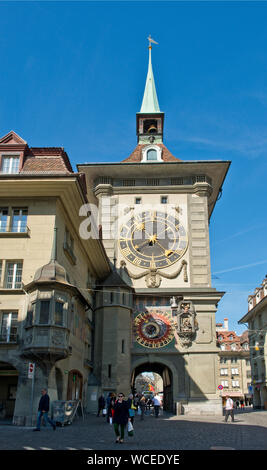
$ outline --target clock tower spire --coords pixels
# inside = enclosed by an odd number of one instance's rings
[[[163,131],[164,113],[160,109],[156,89],[152,65],[152,47],[151,43],[159,44],[150,37],[148,37],[149,43],[149,58],[148,69],[143,99],[140,112],[137,115],[137,129],[138,143],[142,144],[157,143],[163,143]]]

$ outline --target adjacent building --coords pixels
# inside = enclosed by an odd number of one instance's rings
[[[267,275],[263,281],[260,287],[255,288],[254,294],[248,296],[248,311],[239,322],[239,324],[248,324],[250,350],[250,354],[253,394],[253,403],[255,408],[260,409],[267,409],[267,340],[266,342],[267,334]]]
[[[224,318],[224,323],[217,323],[216,325],[217,339],[220,350],[218,360],[218,370],[217,383],[223,387],[221,392],[222,402],[224,406],[226,394],[228,395],[235,401],[242,401],[246,404],[250,404],[252,399],[251,391],[250,387],[251,383],[251,371],[249,345],[248,333],[247,329],[241,336],[237,335],[235,331],[229,331],[228,318]]]
[[[93,307],[96,280],[106,277],[111,270],[101,241],[97,239],[82,240],[79,234],[79,209],[87,200],[83,176],[73,171],[67,153],[61,148],[33,148],[13,131],[0,139],[0,419],[12,418],[14,424],[31,424],[31,414],[36,412],[41,389],[47,386],[51,399],[82,399],[86,405],[87,393],[87,383],[93,367],[92,345],[94,330]],[[29,363],[35,363],[34,385],[28,375]]]

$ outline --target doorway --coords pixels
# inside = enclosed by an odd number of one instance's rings
[[[83,377],[81,373],[77,370],[72,370],[69,372],[68,381],[68,385],[67,400],[82,400],[83,384]]]
[[[9,363],[0,362],[0,420],[1,424],[8,424],[12,423],[13,419],[14,411],[15,408],[17,389],[19,372]]]

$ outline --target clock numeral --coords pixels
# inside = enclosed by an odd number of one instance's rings
[[[139,266],[142,262],[143,261],[139,258],[136,258],[132,261],[134,265],[135,264],[137,266]]]
[[[127,247],[128,248],[125,248],[121,250],[122,254],[126,257],[130,255],[131,254],[131,250]]]

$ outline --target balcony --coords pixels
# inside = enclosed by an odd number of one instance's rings
[[[18,227],[8,227],[10,228],[3,226],[5,227],[0,227],[0,238],[8,237],[11,238],[19,238],[30,237],[30,230],[28,226],[22,227],[18,230]]]
[[[26,326],[25,329],[26,330],[23,344],[23,354],[27,357],[38,357],[42,360],[47,360],[51,362],[55,362],[59,360],[64,359],[71,355],[71,352],[69,342],[69,330],[64,327],[57,326],[53,324],[41,325]]]

